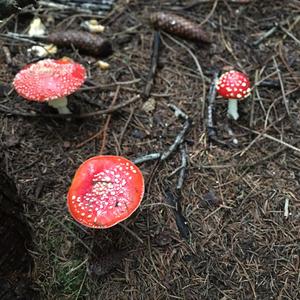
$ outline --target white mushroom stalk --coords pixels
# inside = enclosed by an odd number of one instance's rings
[[[234,120],[238,120],[239,119],[238,106],[238,100],[236,99],[229,99],[228,102],[227,117]]]
[[[68,107],[68,105],[67,107],[68,101],[66,97],[60,97],[62,98],[58,98],[54,99],[48,103],[49,106],[55,108],[59,113],[60,114],[71,114],[71,112]]]

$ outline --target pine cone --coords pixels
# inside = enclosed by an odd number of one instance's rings
[[[80,51],[99,57],[105,57],[109,56],[112,52],[112,47],[111,43],[107,40],[105,40],[99,36],[88,32],[72,30],[65,31],[60,31],[52,33],[47,37],[47,41],[61,47],[71,47],[72,45]]]
[[[156,29],[160,29],[177,36],[186,39],[199,42],[211,43],[210,38],[207,33],[205,33],[197,23],[193,22],[182,17],[172,13],[158,12],[150,15],[150,21]]]

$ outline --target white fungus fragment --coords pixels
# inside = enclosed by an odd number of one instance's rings
[[[45,29],[46,29],[40,18],[34,18],[30,24],[29,26],[28,35],[31,37],[40,37],[45,35]]]

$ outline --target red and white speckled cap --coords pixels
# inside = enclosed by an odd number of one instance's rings
[[[75,62],[68,58],[57,59],[59,60],[49,59],[41,60],[36,63],[30,64],[24,67],[15,77],[13,83],[14,86],[19,95],[20,95],[28,100],[43,102],[69,95],[78,89],[83,83],[86,77],[86,72],[84,67],[80,64]]]
[[[128,218],[139,206],[143,197],[144,191],[144,181],[143,176],[139,168],[130,161],[123,157],[119,156],[96,156],[87,160],[80,166],[76,172],[67,196],[67,203],[69,211],[75,220],[85,226],[93,228],[108,228]]]
[[[223,97],[227,99],[243,99],[249,96],[251,91],[250,86],[250,82],[248,76],[242,73],[237,71],[232,70],[225,73],[219,78],[216,89],[219,94]]]

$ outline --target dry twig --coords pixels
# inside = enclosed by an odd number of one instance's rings
[[[149,96],[153,85],[155,73],[156,71],[159,57],[160,39],[160,33],[159,31],[155,31],[154,34],[152,48],[151,59],[151,63],[147,79],[147,83],[146,84],[142,95],[145,101]]]
[[[109,123],[111,119],[111,115],[110,113],[107,117],[105,124],[103,128],[102,130],[101,128],[102,135],[101,133],[102,137],[100,140],[101,144],[100,152],[99,150],[99,155],[101,155],[103,154],[106,142],[107,132]],[[109,108],[113,107],[114,106],[119,94],[120,88],[120,86],[118,86],[114,95],[113,99]]]

